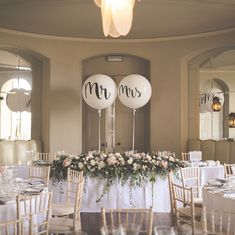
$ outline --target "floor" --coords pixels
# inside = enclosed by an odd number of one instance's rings
[[[99,228],[100,230],[101,224],[101,220],[100,213],[81,213],[81,217],[82,227],[83,231],[84,231],[88,233],[88,235],[100,235]],[[153,224],[154,226],[159,225],[171,225],[172,223],[172,221],[170,213],[154,213]]]

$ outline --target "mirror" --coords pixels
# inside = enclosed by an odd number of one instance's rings
[[[225,139],[235,139],[235,128],[229,124],[229,120],[230,114],[235,112],[235,50],[229,50],[224,52],[211,56],[200,65],[199,72],[199,88],[200,92],[199,103],[200,107],[199,120],[199,130],[200,128],[199,137],[201,140],[210,139],[216,140]],[[212,107],[213,103],[215,105]]]

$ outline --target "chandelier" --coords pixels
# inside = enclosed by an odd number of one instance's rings
[[[132,24],[133,14],[133,10],[135,2],[135,0],[94,0],[95,4],[99,7],[101,8],[101,12],[103,29],[104,35],[107,37],[109,34],[111,37],[115,37],[124,36],[128,34],[131,28]]]

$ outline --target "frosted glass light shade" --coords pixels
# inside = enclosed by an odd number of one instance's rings
[[[132,25],[133,15],[133,9],[135,2],[135,0],[94,0],[95,4],[99,7],[101,8],[102,22],[104,35],[106,36],[111,35],[109,36],[115,37],[124,36],[128,34],[130,30]]]

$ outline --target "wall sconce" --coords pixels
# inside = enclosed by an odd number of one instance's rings
[[[228,122],[229,128],[235,128],[235,113],[233,112],[229,114],[228,119],[229,117]]]
[[[219,112],[220,111],[222,107],[221,100],[219,97],[215,96],[213,98],[212,108],[213,112]]]

